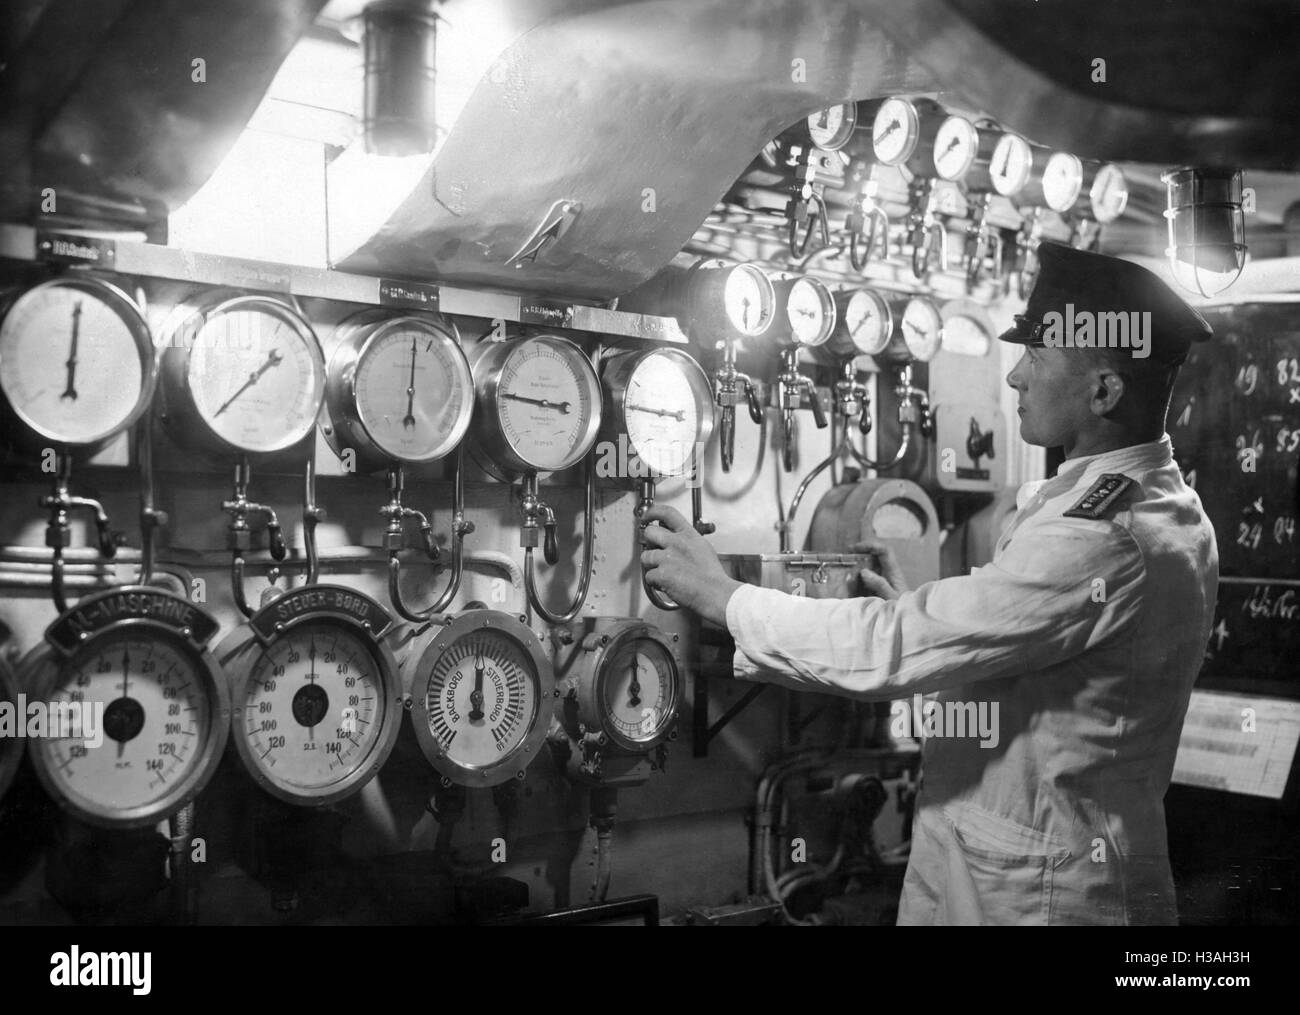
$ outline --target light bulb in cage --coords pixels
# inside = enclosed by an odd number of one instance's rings
[[[1240,169],[1182,168],[1165,172],[1161,178],[1167,187],[1168,246],[1166,252],[1175,280],[1187,291],[1209,298],[1223,292],[1235,282],[1243,270],[1247,251],[1242,204],[1242,173]]]

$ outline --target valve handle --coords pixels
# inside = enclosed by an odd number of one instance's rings
[[[714,523],[705,521],[701,519],[694,522],[694,527],[699,534],[705,536],[713,534],[716,530],[716,524]]]
[[[423,550],[430,560],[436,563],[440,558],[441,555],[440,550],[436,543],[431,524],[426,522],[420,526],[420,533]]]
[[[553,520],[544,523],[544,542],[543,551],[546,562],[551,565],[557,564],[559,560],[558,542],[556,533],[557,523]]]
[[[818,429],[825,429],[828,425],[828,421],[818,393],[814,385],[808,383],[807,387],[815,423]]]
[[[288,553],[281,527],[278,522],[268,523],[269,552],[273,559],[277,561],[283,561]]]
[[[753,422],[758,425],[762,425],[764,420],[763,413],[763,408],[759,400],[757,392],[751,381],[747,380],[744,383],[747,402],[750,416]]]
[[[97,519],[97,534],[100,553],[104,558],[109,559],[115,558],[118,546],[115,534],[110,530],[107,519],[101,521]]]
[[[724,406],[721,413],[720,430],[720,454],[723,473],[730,473],[734,454],[735,418],[735,406]]]
[[[873,420],[870,411],[864,408],[858,420],[858,428],[861,434],[865,435],[869,434],[873,427]]]

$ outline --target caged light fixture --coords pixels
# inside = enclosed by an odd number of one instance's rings
[[[1244,267],[1247,250],[1242,203],[1242,173],[1240,169],[1181,168],[1165,172],[1161,178],[1167,187],[1168,246],[1166,252],[1175,280],[1187,291],[1209,298],[1224,291],[1236,282]]]

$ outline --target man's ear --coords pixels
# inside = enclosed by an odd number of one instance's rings
[[[1108,366],[1103,366],[1094,372],[1094,388],[1091,407],[1095,415],[1106,416],[1117,408],[1126,390],[1126,382],[1121,375]]]

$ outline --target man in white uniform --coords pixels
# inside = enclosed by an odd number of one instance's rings
[[[711,546],[672,508],[649,512],[642,560],[652,584],[709,621],[726,625],[736,642],[736,676],[866,700],[899,699],[936,692],[940,716],[997,714],[998,734],[927,737],[910,859],[900,905],[899,924],[1148,924],[1177,922],[1163,808],[1185,712],[1212,625],[1219,573],[1215,536],[1198,500],[1173,461],[1165,421],[1172,384],[1192,342],[1211,337],[1208,324],[1150,271],[1118,259],[1043,243],[1040,276],[1017,326],[1000,337],[1026,347],[1007,381],[1018,393],[1021,434],[1029,444],[1063,448],[1066,460],[1055,477],[1023,488],[1017,513],[986,566],[907,591],[898,587],[896,563],[881,553],[883,574],[864,577],[872,598],[817,601],[735,582],[723,571]],[[1094,348],[1102,313],[1122,313],[1138,327],[1124,347]]]

